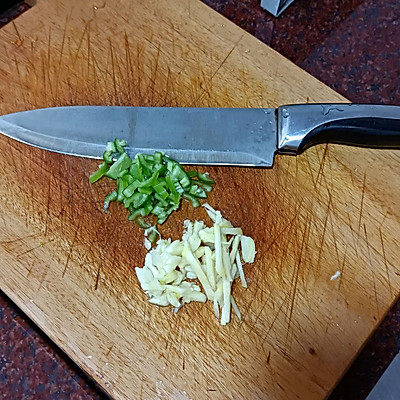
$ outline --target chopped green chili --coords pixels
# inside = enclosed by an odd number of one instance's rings
[[[138,226],[144,229],[147,229],[151,227],[151,224],[147,222],[142,218],[144,217],[137,217],[135,221]]]
[[[211,178],[210,178],[208,173],[198,173],[198,179],[206,184],[212,185],[216,182]]]
[[[116,139],[112,142],[107,143],[103,156],[104,163],[100,164],[98,170],[91,174],[89,178],[90,183],[94,183],[104,176],[116,180],[117,189],[107,195],[104,201],[103,209],[107,210],[111,201],[121,202],[129,211],[128,219],[134,221],[142,228],[147,229],[152,225],[143,218],[150,215],[156,216],[158,225],[164,223],[170,214],[179,207],[182,198],[189,200],[194,207],[201,205],[199,199],[205,199],[213,187],[214,181],[207,173],[200,173],[194,170],[186,172],[181,164],[160,152],[156,152],[152,155],[148,154],[138,154],[132,160],[125,150],[127,143],[123,140]],[[149,239],[152,243],[156,240],[157,235],[155,230],[149,234]]]
[[[202,187],[205,191],[206,192],[211,192],[213,188],[212,185],[208,184],[205,183],[200,181],[196,181],[196,184]]]
[[[200,203],[197,197],[188,193],[184,192],[182,196],[184,199],[189,200],[192,204],[193,207],[196,208],[200,206]]]
[[[103,204],[103,209],[105,212],[108,208],[111,201],[116,201],[118,196],[116,191],[114,191],[112,192],[106,196],[106,197]]]
[[[109,167],[105,161],[104,163],[100,164],[98,170],[94,172],[90,175],[89,180],[90,183],[94,183],[104,176],[104,174],[108,171]]]
[[[151,231],[148,236],[148,240],[152,243],[154,244],[156,242],[158,235],[156,230],[151,230]]]
[[[105,174],[108,178],[115,179],[127,169],[129,168],[131,164],[131,160],[127,154],[128,153],[122,153],[115,162],[111,165],[109,169]]]

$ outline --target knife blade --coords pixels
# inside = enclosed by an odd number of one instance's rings
[[[340,104],[300,104],[280,107],[276,109],[224,108],[125,107],[121,106],[74,106],[45,108],[4,115],[0,117],[0,132],[11,138],[40,148],[65,154],[93,158],[101,158],[106,143],[116,138],[125,139],[128,144],[127,151],[130,156],[140,153],[151,153],[155,151],[162,151],[183,164],[201,164],[269,167],[273,165],[275,154],[298,155],[313,144],[330,143],[379,148],[400,148],[400,106]]]

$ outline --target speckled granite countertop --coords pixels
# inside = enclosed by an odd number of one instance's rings
[[[208,5],[285,56],[323,82],[353,102],[366,103],[400,104],[400,0],[296,0],[280,18],[276,19],[262,9],[259,0],[202,0]],[[63,400],[86,399],[97,400],[105,398],[87,378],[22,314],[4,296],[0,295],[0,399],[14,400],[25,399],[52,399]],[[400,348],[400,300],[394,306],[328,400],[351,399],[364,399]],[[0,15],[0,26],[29,7],[20,2],[6,15]]]

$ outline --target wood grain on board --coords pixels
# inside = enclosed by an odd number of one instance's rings
[[[245,271],[250,283],[247,291],[235,284],[234,294],[244,319],[220,328],[210,305],[188,304],[175,315],[169,309],[150,306],[139,287],[132,267],[142,265],[145,254],[142,231],[127,220],[124,210],[114,205],[109,215],[101,212],[102,200],[112,186],[105,180],[90,187],[87,178],[98,162],[42,151],[0,136],[0,166],[3,173],[0,182],[0,288],[114,399],[223,399],[227,398],[320,399],[326,397],[399,293],[400,279],[398,265],[400,222],[400,154],[393,152],[318,145],[299,157],[277,157],[273,169],[206,168],[218,182],[208,201],[257,242],[257,261]],[[186,106],[272,107],[288,103],[317,102],[340,102],[346,100],[260,42],[196,0],[181,1],[41,0],[30,10],[0,31],[0,114],[35,108],[76,104]],[[179,238],[184,218],[207,219],[203,209],[193,210],[186,203],[162,228],[162,235]],[[329,279],[338,271],[342,272],[336,280]]]

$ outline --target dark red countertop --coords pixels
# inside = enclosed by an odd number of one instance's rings
[[[260,8],[260,0],[201,0],[274,49],[353,102],[366,103],[400,104],[400,0],[296,0],[278,20]],[[92,399],[101,399],[105,398],[87,378],[6,298],[0,294],[0,399]],[[328,400],[351,399],[364,399],[400,348],[400,302],[397,302],[372,337]],[[21,2],[6,15],[0,16],[0,27],[29,7]]]

